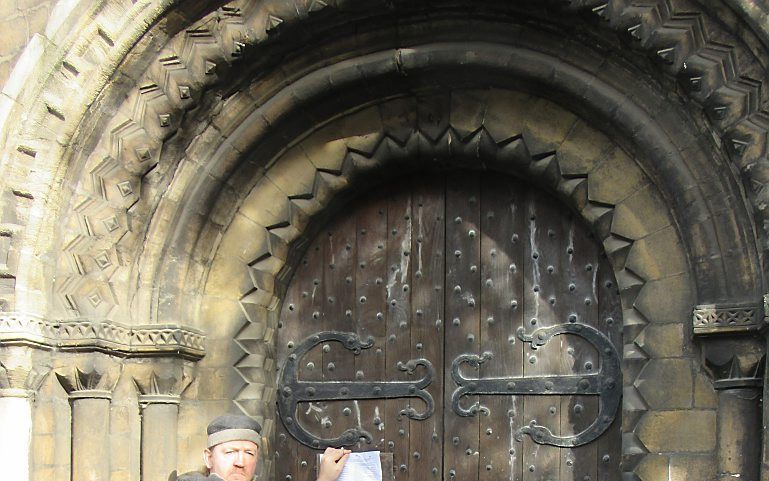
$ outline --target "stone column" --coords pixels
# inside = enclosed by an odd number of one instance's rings
[[[763,481],[769,481],[769,397],[769,369],[767,369],[767,363],[769,363],[769,356],[765,356],[764,361],[763,405],[762,417],[762,441],[761,472],[760,479]],[[766,353],[769,353],[769,337],[767,337]]]
[[[9,479],[24,481],[30,481],[33,406],[36,392],[50,370],[46,367],[32,367],[26,364],[29,356],[23,354],[29,348],[19,347],[7,347],[5,363],[0,362],[0,428],[0,464],[4,471],[3,475]]]
[[[762,432],[761,481],[769,481],[769,386],[769,366],[766,365],[769,361],[769,338],[766,327],[769,326],[769,294],[763,295],[763,320],[765,339],[765,353],[763,361],[764,371],[763,393]]]
[[[175,478],[177,458],[177,440],[178,410],[181,393],[190,385],[191,377],[179,359],[156,359],[134,367],[136,371],[133,378],[138,390],[142,421],[141,432],[141,481],[165,481]]]
[[[32,458],[30,454],[34,393],[50,369],[31,368],[56,363],[56,377],[69,395],[71,408],[71,480],[76,481],[107,481],[112,474],[109,444],[111,397],[123,366],[131,358],[139,364],[166,366],[165,358],[178,368],[201,359],[205,354],[203,333],[177,324],[158,324],[129,326],[105,320],[76,319],[51,321],[38,316],[19,313],[1,313],[0,318],[0,464],[6,479],[29,481]],[[154,377],[147,375],[141,398],[146,440],[155,436],[155,444],[146,446],[145,451],[176,465],[175,448],[165,448],[166,443],[176,444],[176,415],[179,396],[189,381],[179,373],[172,375],[173,381],[161,368]],[[163,439],[163,452],[158,435]],[[163,425],[169,418],[173,424]]]
[[[75,367],[63,372],[57,372],[58,379],[69,395],[72,414],[72,451],[71,455],[72,463],[71,471],[73,480],[82,481],[108,481],[110,476],[109,438],[110,404],[112,393],[120,374],[120,364],[105,354],[88,354],[88,360],[80,366]],[[95,456],[94,453],[103,453]]]
[[[762,420],[760,405],[763,380],[757,376],[756,363],[747,372],[743,369],[732,371],[731,376],[727,375],[715,380],[714,385],[718,393],[718,417],[717,434],[719,479],[733,479],[737,478],[749,481],[758,479],[761,448],[761,438],[757,432]],[[739,359],[735,357],[731,364],[739,364]]]
[[[716,305],[700,306],[694,311],[694,333],[699,339],[702,350],[703,365],[713,380],[713,385],[718,394],[717,443],[718,479],[728,480],[739,479],[750,481],[759,480],[761,461],[761,398],[763,387],[762,365],[765,351],[765,344],[760,335],[763,325],[762,306],[755,304]]]

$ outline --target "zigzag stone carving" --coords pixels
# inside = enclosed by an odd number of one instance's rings
[[[205,337],[201,332],[191,328],[169,325],[128,326],[107,321],[73,320],[53,321],[32,316],[4,315],[0,317],[0,345],[27,345],[46,349],[66,351],[99,351],[122,357],[139,357],[165,355],[174,355],[193,360],[201,359],[205,354]]]
[[[288,2],[284,5],[255,4],[245,8],[236,2],[218,9],[180,33],[158,56],[139,82],[139,89],[128,98],[89,163],[94,185],[83,187],[83,195],[96,201],[96,217],[84,213],[92,226],[101,222],[113,236],[105,236],[82,226],[87,238],[96,237],[98,246],[71,237],[64,242],[75,263],[58,274],[57,297],[63,312],[74,317],[111,315],[122,300],[112,297],[99,283],[125,284],[127,259],[116,255],[115,237],[123,253],[132,251],[137,235],[120,221],[123,211],[142,217],[148,211],[136,202],[143,175],[157,164],[164,141],[175,132],[186,110],[195,106],[203,91],[221,80],[221,75],[231,63],[245,56],[250,48],[294,22],[300,22],[316,10],[337,8],[334,2]],[[609,28],[628,36],[642,50],[658,58],[661,68],[681,77],[692,97],[703,103],[718,131],[725,135],[724,141],[751,180],[749,192],[758,210],[763,210],[763,197],[769,195],[760,180],[765,163],[758,160],[765,123],[760,112],[760,85],[758,72],[738,71],[751,63],[735,64],[733,50],[743,51],[736,41],[726,47],[723,40],[733,38],[696,9],[697,5],[687,1],[657,2],[638,7],[617,1],[574,1],[565,8],[581,11],[593,11]],[[61,75],[51,79],[51,90],[59,95],[40,97],[39,112],[29,117],[42,120],[43,131],[58,132],[62,121],[77,123],[79,104],[63,103],[62,99],[93,95],[94,88],[82,88],[83,83],[99,81],[104,66],[114,65],[121,46],[133,44],[142,31],[124,28],[132,24],[151,25],[170,3],[157,1],[152,8],[119,5],[101,10],[92,29],[79,35],[80,40],[61,63]],[[22,133],[14,155],[25,155],[37,159],[55,152],[45,147],[46,140],[36,125],[28,143]],[[376,1],[359,1],[356,7],[376,11],[384,5]],[[22,187],[12,189],[29,199],[36,195]],[[11,265],[5,279],[13,279],[15,268]]]
[[[115,252],[117,238],[123,252],[134,247],[136,235],[120,219],[130,210],[132,215],[143,216],[148,210],[137,202],[143,175],[157,164],[164,141],[176,131],[185,111],[195,106],[203,91],[218,82],[230,64],[244,57],[248,50],[291,23],[301,21],[314,11],[337,8],[333,2],[288,2],[282,6],[258,4],[243,8],[238,1],[216,10],[182,32],[163,50],[138,83],[140,87],[127,100],[88,162],[94,183],[83,187],[83,192],[90,200],[89,214],[81,213],[92,227],[102,222],[107,232],[103,234],[86,226],[81,227],[84,236],[98,242],[84,242],[71,237],[64,242],[75,264],[61,271],[56,289],[62,310],[74,317],[111,315],[122,300],[111,297],[99,284],[103,282],[126,282],[128,275],[124,272],[127,260],[118,258]],[[624,35],[642,51],[658,59],[660,67],[681,80],[690,96],[703,104],[715,130],[722,136],[728,151],[749,179],[748,193],[762,217],[769,197],[762,181],[769,167],[762,159],[763,141],[768,125],[762,112],[761,72],[748,71],[756,65],[749,62],[734,63],[736,58],[750,55],[736,39],[730,43],[723,40],[734,38],[688,1],[659,1],[637,6],[618,1],[573,0],[566,8],[578,11],[593,11],[605,26]],[[153,15],[161,15],[168,4],[158,1],[156,7],[126,11],[125,6],[103,9],[92,30],[81,35],[81,40],[61,64],[61,76],[50,80],[58,85],[50,89],[77,97],[93,90],[74,87],[83,82],[97,82],[100,65],[111,65],[110,57],[119,45],[134,43],[129,36],[142,34],[123,27],[130,21],[142,17],[141,24],[153,25]],[[61,120],[78,117],[72,107],[48,98],[40,106],[40,116],[53,133]],[[40,144],[40,129],[35,129],[34,142],[18,143],[15,154],[37,157],[46,150]],[[357,7],[376,11],[384,5],[376,1],[361,1]],[[6,278],[13,279],[12,266]]]

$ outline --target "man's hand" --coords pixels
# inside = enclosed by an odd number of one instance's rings
[[[320,465],[317,481],[335,481],[339,476],[348,458],[351,451],[346,449],[337,449],[328,447],[323,454]]]

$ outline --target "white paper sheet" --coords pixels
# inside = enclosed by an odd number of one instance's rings
[[[379,451],[370,451],[366,452],[358,452],[350,453],[349,457],[337,481],[382,481],[382,470]]]

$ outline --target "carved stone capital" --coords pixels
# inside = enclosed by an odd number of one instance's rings
[[[97,351],[121,357],[143,357],[163,355],[177,356],[185,359],[198,360],[205,356],[205,336],[199,330],[177,325],[148,325],[128,326],[106,320],[78,319],[68,320],[49,320],[36,316],[17,313],[4,313],[0,318],[0,346],[13,345],[31,346],[49,350],[88,352]]]
[[[153,360],[131,366],[131,375],[138,392],[140,404],[144,406],[150,404],[178,404],[182,393],[190,384],[192,380],[191,369],[176,359],[153,359]]]
[[[760,356],[743,353],[740,355],[735,355],[722,364],[717,364],[705,358],[705,367],[712,378],[715,389],[728,389],[750,387],[760,387],[763,383],[763,373],[764,359]]]
[[[767,297],[765,295],[762,303],[734,303],[697,305],[693,311],[693,330],[701,346],[702,366],[712,379],[716,389],[754,388],[763,385],[763,371],[765,351],[765,341],[760,337],[766,324],[765,316]]]
[[[707,336],[700,338],[701,363],[706,373],[711,377],[715,389],[757,388],[763,385],[763,378],[765,359],[765,342],[760,336],[732,335],[723,336]]]
[[[85,359],[79,359],[75,365],[56,370],[56,375],[60,383],[70,396],[70,399],[94,398],[103,399],[110,399],[113,390],[117,383],[123,366],[117,360],[102,354],[91,354]]]
[[[0,362],[0,397],[18,397],[33,398],[39,388],[50,371],[50,368],[44,367],[33,367],[30,369],[22,368],[8,369]]]
[[[34,399],[35,394],[45,380],[51,369],[47,362],[40,362],[27,347],[10,347],[3,350],[0,359],[0,397],[21,397]]]
[[[713,304],[697,305],[693,311],[693,329],[695,335],[727,335],[751,333],[760,331],[765,325],[764,311],[762,303]],[[764,303],[768,302],[765,296]]]

